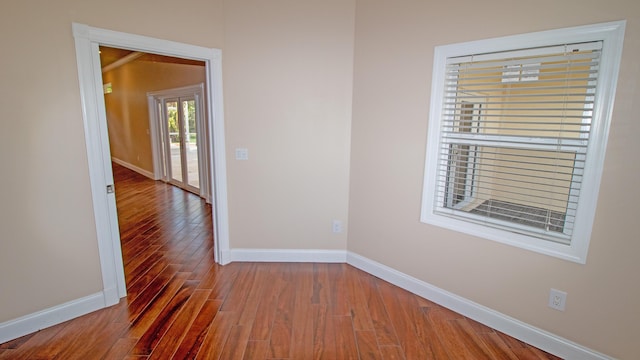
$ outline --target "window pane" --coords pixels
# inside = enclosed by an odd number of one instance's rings
[[[474,61],[473,57],[461,61],[448,63],[445,90],[445,113],[442,120],[442,142],[440,150],[440,174],[437,192],[441,209],[472,220],[520,231],[532,228],[546,232],[553,238],[553,233],[563,235],[561,241],[572,233],[574,216],[581,184],[587,144],[590,135],[599,50],[590,48],[581,51],[576,45],[570,53],[537,51],[534,56],[517,56],[518,52],[510,52],[508,58],[501,58],[495,53],[490,60]],[[554,47],[554,51],[565,49]]]
[[[476,146],[472,147],[462,144],[449,144],[450,148],[446,160],[449,166],[448,177],[439,187],[444,203],[443,207],[468,213],[506,220],[550,231],[570,234],[572,227],[572,217],[568,217],[565,229],[565,219],[567,211],[576,210],[577,204],[572,194],[578,190],[582,179],[577,173],[582,170],[583,162],[578,159],[575,152],[563,152],[502,147]],[[511,219],[505,216],[510,213]],[[497,202],[503,206],[495,206]],[[540,216],[544,211],[545,217]],[[556,221],[561,218],[561,222]]]

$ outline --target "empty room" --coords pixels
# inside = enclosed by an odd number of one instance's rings
[[[4,3],[1,19],[0,103],[3,108],[0,269],[0,359],[202,358],[207,359],[637,359],[640,326],[639,239],[633,227],[640,197],[640,163],[633,156],[640,154],[640,122],[632,105],[640,98],[640,1],[588,2],[576,0],[522,2],[402,0],[189,0],[180,2],[39,0]],[[119,67],[104,71],[99,49],[120,49]],[[172,75],[175,81],[163,84],[170,64],[197,69],[198,77]],[[131,95],[132,78],[151,84]],[[194,153],[199,161],[195,175],[186,163]]]

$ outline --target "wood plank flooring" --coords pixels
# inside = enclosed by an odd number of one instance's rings
[[[324,359],[560,359],[345,264],[301,263],[233,263],[223,267],[214,263],[211,208],[196,196],[160,182],[155,182],[114,164],[120,225],[128,294],[119,304],[40,331],[0,345],[0,359]]]

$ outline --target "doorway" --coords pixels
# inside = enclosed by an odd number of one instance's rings
[[[208,170],[208,174],[213,181],[213,202],[212,211],[214,238],[214,256],[216,262],[224,264],[229,262],[227,257],[229,246],[225,147],[223,114],[221,54],[220,50],[119,32],[91,27],[83,24],[72,23],[75,43],[83,118],[95,222],[97,242],[102,273],[104,307],[116,304],[121,298],[126,296],[126,288],[113,183],[104,98],[102,92],[102,79],[99,52],[100,45],[203,61],[206,65],[207,108],[206,115],[207,132],[211,139],[212,146],[206,150],[211,159],[212,165]]]

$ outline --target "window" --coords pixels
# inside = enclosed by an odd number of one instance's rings
[[[622,47],[624,22],[609,23],[435,47],[433,79],[421,221],[578,262],[585,263],[595,209]]]

